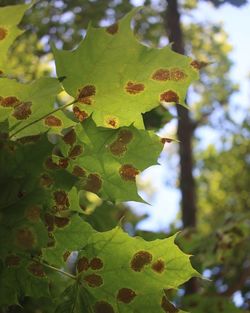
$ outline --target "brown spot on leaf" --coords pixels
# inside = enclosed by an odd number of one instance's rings
[[[127,148],[125,144],[117,140],[113,142],[109,147],[110,150],[112,154],[120,156],[121,155],[127,151]]]
[[[83,103],[89,105],[91,105],[92,102],[91,97],[95,95],[96,93],[96,89],[94,85],[87,85],[77,91],[79,92],[77,98],[78,102]]]
[[[101,189],[102,185],[102,181],[99,175],[97,174],[92,174],[92,173],[88,175],[85,187],[84,189],[91,192],[96,193]]]
[[[39,206],[34,206],[27,208],[25,211],[25,217],[32,222],[38,222],[40,219],[40,213],[41,211]]]
[[[77,263],[77,270],[78,272],[87,271],[89,267],[89,263],[88,259],[84,256],[80,258]]]
[[[133,137],[133,133],[131,131],[127,130],[121,130],[118,135],[118,141],[124,143],[122,144],[127,144],[131,141]]]
[[[123,288],[119,290],[117,296],[117,300],[121,302],[126,303],[126,304],[131,302],[136,296],[136,293],[131,289],[127,288]]]
[[[59,165],[55,163],[52,159],[52,157],[48,157],[45,162],[45,166],[49,169],[53,170],[54,169],[58,169],[59,167]]]
[[[64,251],[63,258],[63,259],[65,263],[69,257],[71,253],[70,251],[66,251],[65,253]]]
[[[19,99],[17,97],[13,96],[9,96],[4,98],[3,97],[0,101],[0,104],[4,107],[14,107],[20,104],[21,103]]]
[[[160,140],[162,144],[169,143],[170,143],[174,140],[173,139],[169,138],[161,138]]]
[[[45,225],[46,225],[49,232],[53,231],[54,227],[54,216],[48,213],[47,212],[44,216]]]
[[[152,79],[161,81],[165,81],[170,80],[170,71],[167,69],[159,69],[153,73],[152,78]]]
[[[116,34],[118,31],[119,27],[117,23],[115,23],[106,28],[107,33],[108,33],[112,35]]]
[[[112,127],[116,127],[116,123],[115,119],[110,119],[108,122],[108,124],[112,126]]]
[[[37,262],[32,262],[32,263],[28,265],[28,271],[32,273],[34,275],[38,277],[42,277],[41,278],[46,276],[46,275],[43,268],[42,264],[41,264]]]
[[[138,170],[135,168],[130,164],[125,164],[121,166],[119,170],[119,175],[120,173],[121,178],[127,181],[135,181],[135,176],[139,174],[139,170]]]
[[[57,227],[59,228],[63,228],[67,225],[68,225],[70,220],[68,219],[70,218],[63,217],[59,217],[55,216],[54,218],[54,222]]]
[[[19,257],[16,255],[8,255],[5,260],[5,263],[7,267],[11,267],[18,266],[20,263],[20,257]]]
[[[177,68],[173,68],[172,70],[171,68],[170,75],[170,79],[174,81],[177,81],[184,80],[187,76],[182,70]]]
[[[54,193],[54,199],[56,203],[56,206],[58,210],[63,210],[67,208],[68,206],[69,208],[69,202],[68,197],[65,191],[57,191],[55,192]]]
[[[90,261],[90,265],[91,269],[96,270],[102,269],[103,267],[103,262],[100,258],[96,257],[94,258]]]
[[[135,253],[132,259],[130,264],[132,269],[137,272],[139,272],[143,270],[144,266],[150,264],[152,260],[152,254],[146,251],[137,251],[139,252]]]
[[[204,67],[208,65],[208,63],[203,61],[201,61],[193,60],[190,64],[195,70],[199,70]]]
[[[40,178],[40,182],[41,186],[46,187],[50,187],[54,182],[52,178],[46,173],[42,174]]]
[[[85,275],[84,280],[87,282],[88,286],[93,288],[101,286],[103,284],[103,280],[101,276],[96,274],[91,274],[86,276]]]
[[[30,136],[26,136],[18,139],[16,140],[22,144],[31,144],[37,142],[41,137],[41,135],[32,135]]]
[[[107,127],[112,128],[117,128],[119,125],[119,119],[117,117],[113,116],[105,116],[104,122]]]
[[[80,177],[85,177],[86,175],[86,171],[82,168],[81,167],[76,165],[77,166],[74,166],[72,174],[75,176]]]
[[[32,113],[30,108],[32,104],[31,102],[24,102],[17,106],[16,106],[12,115],[18,120],[23,120],[28,118],[31,114]]]
[[[169,313],[178,313],[179,311],[170,301],[169,302],[165,296],[163,296],[162,299],[161,306],[164,311],[164,312]]]
[[[75,143],[76,139],[76,134],[74,130],[75,129],[72,129],[66,133],[63,137],[64,142],[67,144],[71,145],[71,146]]]
[[[8,33],[7,29],[3,27],[0,27],[0,41],[6,38],[6,37]]]
[[[83,147],[80,145],[75,145],[70,151],[68,156],[73,159],[82,154],[83,150]]]
[[[156,272],[160,274],[161,273],[163,272],[165,268],[165,264],[163,260],[160,259],[156,261],[152,264],[152,269]]]
[[[64,169],[68,167],[69,160],[67,159],[69,158],[60,158],[59,163],[58,161],[58,165],[59,167]]]
[[[125,88],[128,93],[133,94],[137,94],[143,91],[144,91],[145,86],[143,85],[145,84],[139,83],[134,83],[130,81],[129,81],[126,86]]]
[[[85,98],[83,97],[88,97],[92,96],[96,94],[96,89],[94,85],[87,85],[85,86],[81,89],[79,90],[78,99]]]
[[[44,120],[44,122],[47,126],[52,127],[58,127],[62,126],[62,121],[60,119],[53,115],[49,115],[51,116],[47,116]]]
[[[73,109],[74,114],[77,119],[81,122],[88,118],[88,113],[87,113],[84,111],[79,109],[79,107],[75,106]]]
[[[32,249],[35,244],[35,237],[33,233],[29,228],[25,227],[25,228],[18,229],[16,232],[16,237],[15,235],[17,245],[22,248],[25,249]]]
[[[108,302],[104,301],[99,301],[95,303],[94,310],[95,313],[115,313],[114,309],[113,308]]]
[[[90,97],[87,97],[80,99],[79,102],[89,105],[93,104],[92,103],[92,99]]]
[[[117,155],[121,155],[127,151],[127,149],[126,145],[132,140],[133,136],[132,132],[127,130],[121,130],[118,135],[118,137],[109,147],[110,150],[112,154]]]
[[[172,102],[177,103],[179,102],[179,98],[176,92],[172,91],[173,90],[169,90],[165,92],[163,92],[160,96],[160,101],[168,102]]]

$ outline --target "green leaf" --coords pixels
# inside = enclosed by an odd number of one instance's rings
[[[167,290],[176,289],[190,278],[199,275],[192,267],[188,256],[175,245],[175,236],[163,240],[145,241],[140,238],[132,238],[118,227],[102,233],[95,230],[85,221],[81,207],[86,191],[97,194],[109,202],[98,209],[109,209],[110,219],[114,209],[109,201],[120,202],[128,200],[141,200],[136,190],[136,176],[147,167],[156,164],[164,142],[152,132],[144,130],[142,114],[162,104],[183,103],[189,84],[197,78],[198,72],[191,59],[173,52],[169,47],[158,49],[147,47],[138,42],[131,31],[130,26],[135,11],[125,16],[119,23],[105,29],[95,29],[90,26],[86,37],[74,52],[54,50],[58,75],[66,78],[60,80],[66,90],[75,100],[58,108],[56,97],[61,90],[59,80],[52,78],[42,78],[27,85],[8,78],[0,78],[0,168],[0,207],[1,211],[0,244],[0,303],[1,309],[13,304],[23,304],[27,297],[33,301],[50,298],[52,305],[60,303],[57,312],[124,313],[158,312],[167,313],[181,312],[167,298]],[[0,65],[7,64],[6,57],[10,45],[21,32],[16,27],[28,5],[0,8],[0,16],[4,16],[0,23]],[[112,226],[114,221],[100,227],[98,217],[92,216],[92,224],[103,230]],[[72,105],[73,112],[64,110]],[[57,296],[63,291],[62,298]]]
[[[80,290],[78,284],[74,284],[65,289],[65,290],[61,296],[61,301],[55,312],[56,313],[80,313],[84,312],[88,313],[89,311],[87,306],[86,305],[86,292],[82,287]]]
[[[20,203],[24,203],[35,200],[32,194],[34,192],[38,201],[42,200],[38,187],[39,175],[43,168],[43,163],[46,158],[51,152],[52,148],[52,144],[48,142],[45,136],[40,137],[28,139],[32,141],[27,144],[23,144],[15,142],[9,142],[1,143],[0,165],[1,169],[0,174],[0,186],[1,188],[0,205],[1,210],[6,209],[6,214],[11,214],[12,209],[13,209],[13,215],[19,215],[21,211],[21,207],[17,212],[15,207],[11,209],[11,207],[18,203],[20,207]],[[35,158],[36,163],[33,162]],[[13,218],[9,222],[14,219]]]
[[[117,224],[120,220],[124,218],[124,207],[119,208],[119,206],[118,206],[106,201],[102,203],[103,204],[97,206],[94,210],[94,211],[89,214],[86,214],[85,219],[94,229],[100,232],[105,231],[107,231],[117,226]]]
[[[63,112],[62,112],[55,107],[55,97],[61,90],[58,80],[53,78],[41,78],[30,84],[24,84],[8,79],[0,79],[0,115],[2,116],[1,121],[8,117],[10,136],[14,136],[15,139],[26,136],[36,135],[46,131],[50,131],[54,133],[60,133],[63,128],[67,128],[75,123],[66,117]]]
[[[189,256],[185,254],[174,244],[175,236],[162,240],[158,240],[147,242],[140,238],[132,238],[118,227],[110,231],[102,233],[95,232],[90,236],[87,244],[82,251],[80,251],[77,263],[78,283],[77,291],[76,298],[85,290],[84,303],[89,306],[87,312],[93,312],[97,313],[102,312],[120,312],[179,312],[167,299],[164,293],[164,289],[175,289],[193,276],[200,276],[192,267],[189,260]],[[80,312],[80,307],[76,306],[71,312]],[[74,302],[79,304],[78,298]]]
[[[51,153],[52,145],[48,141],[45,135],[40,137],[31,139],[36,141],[24,144],[17,142],[6,142],[1,144],[0,164],[1,168],[0,177],[0,186],[1,190],[0,203],[1,215],[0,258],[5,257],[8,252],[34,252],[47,245],[48,237],[46,228],[41,219],[46,203],[49,194],[39,185],[41,171],[43,171],[43,164],[46,158]]]
[[[64,255],[66,252],[70,252],[78,250],[85,246],[88,241],[90,235],[91,235],[95,232],[89,224],[85,222],[82,218],[77,215],[73,215],[65,224],[66,225],[62,224],[55,228],[55,230],[51,232],[53,237],[54,243],[50,248],[43,249],[43,257],[45,261],[56,266],[64,266],[65,264]]]
[[[77,126],[75,130],[77,140],[72,145],[68,145],[68,151],[60,145],[61,151],[64,150],[65,156],[69,161],[68,170],[79,177],[80,181],[78,187],[95,193],[107,200],[119,202],[131,200],[138,201],[144,201],[137,195],[136,180],[136,176],[149,166],[157,164],[157,160],[163,146],[159,137],[152,132],[143,130],[139,130],[132,126],[122,128],[118,130],[113,130],[96,126],[91,119],[88,119]],[[78,152],[73,155],[72,151]]]
[[[21,4],[23,5],[8,6],[0,8],[0,18],[1,16],[0,25],[0,74],[5,74],[5,70],[8,68],[7,55],[9,49],[11,45],[16,38],[24,32],[17,27],[20,22],[26,10],[32,6],[32,4]]]
[[[49,288],[49,281],[44,267],[40,264],[31,260],[25,260],[21,256],[14,254],[9,254],[5,259],[5,265],[1,266],[0,275],[0,306],[6,306],[12,304],[17,304],[20,297],[29,296],[36,299],[42,297],[50,297]]]
[[[97,125],[112,128],[117,128],[123,126],[128,126],[134,123],[135,127],[144,128],[141,113],[149,111],[162,103],[180,103],[184,104],[187,88],[198,76],[198,72],[192,65],[192,59],[174,52],[168,47],[157,49],[145,46],[138,42],[131,30],[130,25],[136,9],[128,14],[116,24],[105,29],[101,28],[96,29],[90,26],[85,38],[74,51],[60,51],[53,48],[58,76],[66,77],[62,83],[66,91],[79,101],[74,111],[78,117],[81,110],[84,115],[92,113],[93,119]]]

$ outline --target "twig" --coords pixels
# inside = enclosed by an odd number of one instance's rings
[[[72,279],[77,280],[77,277],[71,274],[60,269],[50,265],[46,263],[44,263],[40,261],[38,262],[40,263],[44,266],[60,273],[71,278]]]

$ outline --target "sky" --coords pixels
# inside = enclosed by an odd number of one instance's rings
[[[240,122],[242,118],[242,114],[236,108],[238,105],[242,107],[249,107],[250,99],[250,43],[249,39],[250,19],[250,3],[240,8],[234,7],[228,4],[223,5],[219,8],[214,8],[209,2],[201,1],[198,8],[193,14],[196,19],[203,21],[210,21],[219,22],[224,25],[224,29],[227,33],[229,38],[229,42],[233,47],[233,51],[229,54],[234,63],[230,74],[232,79],[240,85],[240,91],[231,97],[231,105],[233,112],[233,116],[236,121]],[[136,213],[141,214],[147,213],[149,217],[145,219],[138,224],[138,228],[146,230],[157,231],[167,231],[171,222],[176,220],[177,214],[179,213],[180,193],[173,183],[171,187],[166,183],[171,180],[171,176],[178,171],[178,160],[173,160],[170,165],[168,158],[166,161],[166,154],[175,143],[171,143],[168,149],[167,145],[159,161],[162,166],[154,166],[144,171],[139,179],[146,184],[151,184],[154,191],[156,191],[153,197],[147,197],[144,192],[139,194],[152,205],[130,203]],[[206,143],[213,143],[217,135],[210,130],[203,129],[199,136],[206,139]],[[140,0],[135,0],[135,4],[140,4]]]
[[[233,102],[241,102],[242,105],[248,105],[248,101],[250,98],[250,92],[248,77],[250,78],[250,60],[249,56],[250,50],[249,34],[250,24],[250,3],[240,8],[237,8],[229,4],[225,4],[218,9],[213,8],[213,6],[208,2],[201,2],[198,10],[196,10],[195,15],[197,17],[201,20],[207,20],[211,21],[220,22],[224,25],[224,28],[227,33],[229,37],[229,42],[233,46],[233,50],[231,53],[231,57],[235,64],[234,65],[231,72],[231,75],[233,79],[240,83],[241,89],[239,93],[235,95],[233,99],[230,100]]]

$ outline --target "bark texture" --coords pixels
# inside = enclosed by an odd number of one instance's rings
[[[196,226],[196,198],[195,181],[193,175],[193,160],[192,141],[194,129],[194,126],[190,117],[189,112],[187,109],[177,104],[178,124],[177,136],[180,142],[179,148],[180,164],[180,186],[182,198],[181,206],[182,210],[182,219],[184,228]],[[180,20],[180,15],[178,7],[178,0],[167,0],[167,7],[165,19],[168,36],[169,40],[172,44],[172,48],[176,53],[184,54],[185,50],[182,30]],[[186,293],[189,294],[197,292],[197,279],[191,279],[186,285]]]

